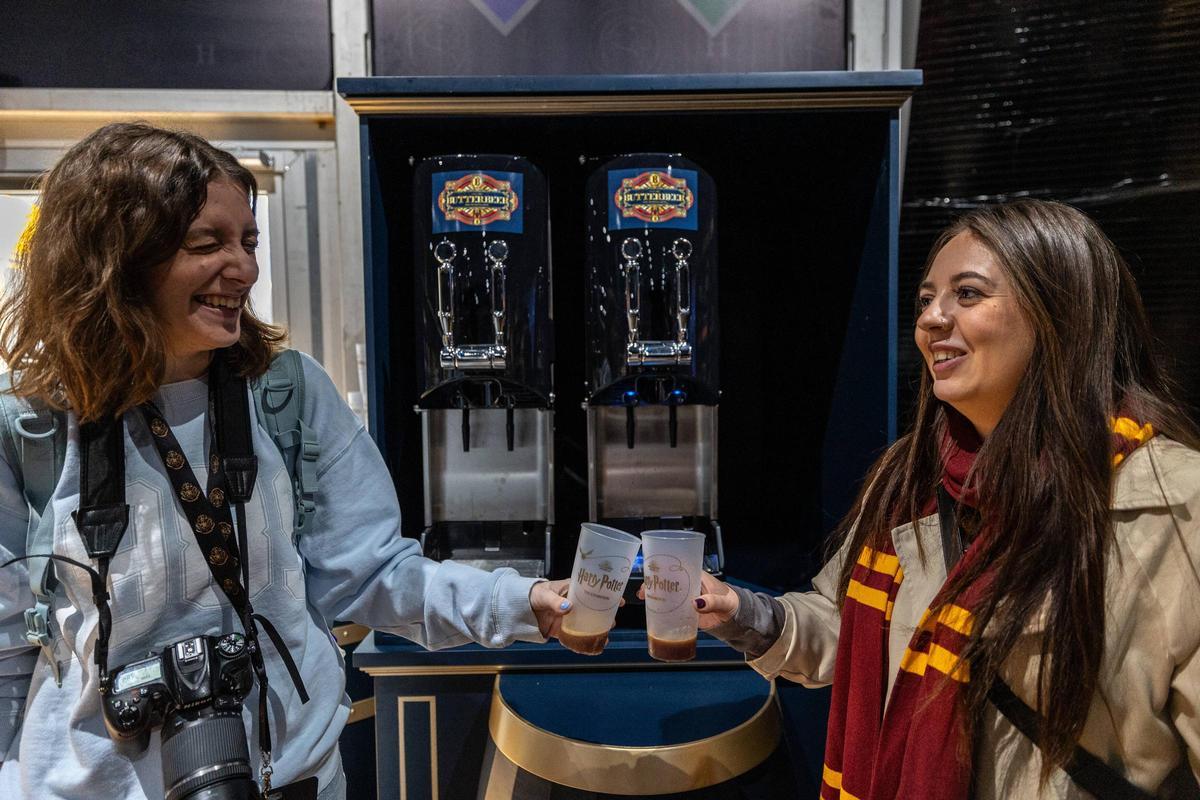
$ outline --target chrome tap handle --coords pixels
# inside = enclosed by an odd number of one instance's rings
[[[502,239],[496,239],[489,244],[486,251],[487,258],[491,263],[491,310],[494,333],[495,345],[503,346],[504,325],[506,313],[506,267],[505,262],[509,253],[508,243]]]
[[[453,349],[454,345],[453,325],[454,321],[454,285],[453,262],[457,254],[457,249],[454,243],[447,239],[443,239],[434,248],[434,256],[438,263],[437,300],[437,314],[441,328],[443,349]]]
[[[625,298],[628,332],[628,340],[630,344],[636,344],[639,337],[638,331],[640,315],[640,269],[639,262],[642,252],[642,245],[639,239],[630,236],[624,240],[621,246],[621,252],[625,260],[623,270],[625,278]]]
[[[692,244],[687,238],[677,238],[672,244],[672,253],[676,259],[675,272],[676,293],[677,341],[681,346],[687,343],[691,307],[690,274],[688,259],[692,253]]]

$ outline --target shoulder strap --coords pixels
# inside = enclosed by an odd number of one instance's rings
[[[1075,784],[1101,800],[1152,800],[1153,796],[1133,784],[1100,759],[1076,743],[1071,757],[1063,767]],[[1037,746],[1040,715],[1013,692],[1011,688],[997,675],[988,692],[989,701],[1023,734]],[[962,537],[952,500],[940,484],[937,490],[939,523],[947,575],[962,554]]]
[[[1072,756],[1063,767],[1076,785],[1090,793],[1100,800],[1151,800],[1153,795],[1136,786],[1103,761],[1077,743]],[[1012,724],[1036,745],[1039,723],[1039,715],[1010,689],[998,676],[989,690],[989,699]]]
[[[943,556],[947,577],[951,574],[954,567],[963,555],[963,542],[960,528],[956,516],[954,501],[942,484],[938,484],[936,491]]]
[[[29,511],[25,554],[49,553],[53,550],[54,514],[46,513],[64,465],[66,437],[66,414],[19,399],[11,392],[11,374],[0,375],[0,439],[9,461],[20,480]],[[47,558],[31,558],[27,563],[29,582],[36,602],[25,612],[26,640],[42,649],[54,673],[56,682],[61,686],[61,677],[50,627],[52,602],[57,583],[52,562]]]
[[[316,463],[320,453],[319,440],[315,431],[308,427],[302,418],[304,397],[304,371],[299,353],[294,350],[284,350],[273,360],[267,373],[258,380],[254,393],[257,416],[277,444],[290,475],[295,499],[295,516],[294,531],[297,536],[304,532],[316,509],[315,499],[317,487]]]

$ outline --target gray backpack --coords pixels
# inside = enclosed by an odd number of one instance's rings
[[[44,515],[63,470],[67,429],[65,413],[17,398],[11,393],[11,376],[5,372],[0,378],[0,443],[21,484],[29,512],[25,554],[52,553],[54,538],[52,515]],[[317,486],[316,463],[320,453],[318,435],[301,420],[304,395],[304,369],[297,351],[284,350],[273,360],[267,373],[251,383],[257,418],[273,437],[290,475],[295,502],[294,535],[302,535],[316,510],[315,497]],[[51,559],[33,557],[27,561],[29,581],[35,604],[25,611],[25,637],[30,644],[40,647],[53,671],[56,682],[61,685],[60,665],[55,653],[55,641],[50,624],[57,581]]]

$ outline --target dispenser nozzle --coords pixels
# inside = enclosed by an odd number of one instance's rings
[[[464,402],[462,409],[462,420],[461,424],[462,444],[463,452],[470,452],[470,406]]]
[[[506,429],[507,451],[514,451],[515,439],[515,422],[514,403],[510,397],[506,404]]]

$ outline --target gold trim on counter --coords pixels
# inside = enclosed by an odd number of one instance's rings
[[[371,632],[370,628],[366,626],[357,624],[346,624],[333,627],[332,632],[339,645],[343,647],[359,643]]]
[[[835,91],[715,93],[608,94],[481,96],[428,96],[350,97],[345,100],[360,115],[386,114],[391,115],[471,115],[494,114],[557,115],[645,112],[748,111],[841,108],[899,108],[911,95],[911,89],[846,92]]]
[[[408,800],[408,791],[406,759],[405,705],[411,703],[423,703],[429,706],[429,740],[431,800],[438,800],[438,768],[437,743],[438,739],[437,728],[437,696],[427,696],[397,697],[399,758],[399,780],[400,800]]]
[[[346,723],[347,725],[373,718],[376,714],[376,698],[373,696],[368,698],[352,702],[350,712]]]
[[[595,744],[567,738],[536,727],[518,715],[503,699],[497,677],[493,691],[489,728],[495,747],[518,767],[554,783],[586,791],[642,795],[655,795],[690,791],[718,784],[745,773],[763,762],[776,748],[781,736],[781,721],[773,682],[766,702],[750,719],[729,730],[704,739],[674,745],[635,747]]]

